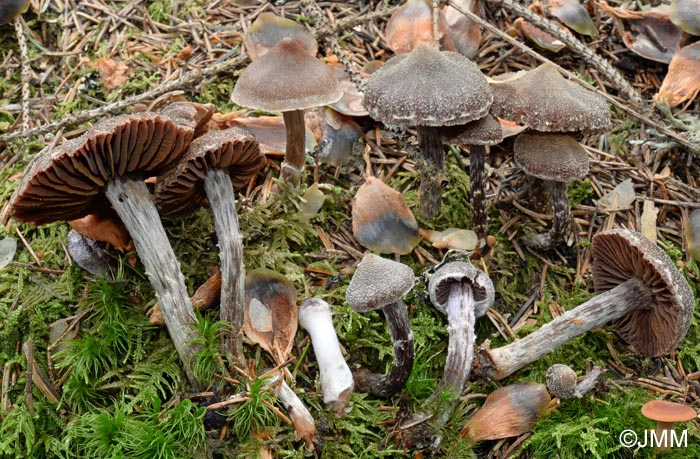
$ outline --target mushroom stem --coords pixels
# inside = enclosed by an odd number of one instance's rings
[[[589,331],[602,326],[611,321],[619,319],[652,302],[652,290],[639,278],[631,278],[623,283],[568,311],[524,338],[505,346],[494,349],[480,348],[478,357],[481,372],[490,379],[500,380],[551,352],[560,346]]]
[[[407,305],[400,300],[382,308],[388,325],[393,345],[394,361],[388,374],[382,374],[372,373],[365,369],[360,369],[354,373],[355,385],[360,392],[368,392],[378,397],[384,398],[392,395],[403,388],[412,371],[414,356],[414,340],[407,313]]]
[[[485,146],[481,145],[470,145],[470,169],[469,173],[470,177],[471,185],[472,227],[480,241],[485,241],[487,234],[487,213],[485,199],[485,172],[486,150]]]
[[[220,319],[231,326],[225,327],[222,336],[221,350],[225,356],[230,352],[237,366],[244,363],[242,340],[245,303],[244,298],[245,292],[244,288],[245,280],[243,273],[243,249],[236,207],[236,199],[234,189],[228,171],[220,169],[210,169],[204,179],[204,187],[212,211],[218,242],[221,267],[221,286]]]
[[[281,178],[287,183],[295,187],[299,185],[305,162],[305,135],[304,110],[283,111],[283,118],[285,123],[286,133],[286,152],[284,160],[281,167]]]
[[[191,385],[196,389],[200,386],[192,367],[192,359],[198,350],[192,343],[195,333],[190,324],[196,320],[178,260],[175,256],[164,229],[152,197],[144,181],[125,178],[117,178],[108,183],[105,194],[132,237],[137,251],[163,311],[164,320]]]
[[[603,368],[599,366],[594,366],[589,374],[579,383],[577,385],[575,389],[575,397],[580,398],[588,392],[593,389],[598,381],[599,377],[603,374]]]
[[[671,441],[670,440],[674,432],[674,428],[675,422],[670,422],[658,421],[655,429],[656,447],[656,451],[666,451],[670,450]]]
[[[316,431],[315,420],[301,400],[283,379],[279,382],[280,376],[276,375],[269,379],[269,384],[279,384],[277,396],[280,401],[289,414],[289,416],[295,429],[295,435],[297,440],[303,439],[308,449],[313,449]]]
[[[433,428],[439,431],[448,420],[455,406],[455,401],[460,396],[464,386],[469,377],[474,353],[474,340],[475,308],[472,286],[465,283],[454,283],[450,288],[447,304],[448,332],[448,350],[444,373],[439,388],[426,401],[424,406],[429,407],[434,404],[438,404],[432,409],[434,414],[430,422]],[[446,389],[450,392],[447,400],[443,396]]]
[[[417,135],[420,149],[427,162],[426,167],[423,167],[421,173],[421,181],[419,190],[420,200],[420,215],[424,218],[431,220],[440,214],[442,193],[443,191],[441,185],[443,175],[444,157],[444,153],[438,127],[428,126],[417,126]]]
[[[528,186],[527,191],[531,210],[540,213],[548,213],[552,207],[551,197],[547,190],[546,181],[540,178],[528,175],[527,177]]]
[[[299,308],[299,323],[307,332],[310,336],[320,373],[320,383],[323,394],[323,401],[330,406],[336,413],[341,414],[349,402],[354,387],[353,376],[341,352],[339,342],[333,325],[330,308],[327,302],[314,298],[303,301]]]
[[[566,239],[567,234],[571,220],[571,216],[568,195],[567,185],[565,182],[551,181],[544,181],[550,194],[554,211],[552,225],[548,233],[538,234],[533,239],[527,242],[532,246],[544,250],[549,250]]]

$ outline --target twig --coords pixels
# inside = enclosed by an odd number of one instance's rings
[[[30,92],[29,88],[30,70],[27,45],[22,24],[21,16],[18,16],[14,21],[15,30],[20,51],[21,63],[21,94],[22,98],[21,105],[22,120],[21,129],[23,133],[29,130],[29,106]]]
[[[667,128],[657,123],[602,91],[596,88],[575,76],[574,74],[562,68],[558,65],[500,30],[477,15],[463,9],[452,1],[448,3],[459,12],[486,29],[498,36],[505,41],[538,60],[538,61],[554,65],[563,75],[581,85],[589,90],[594,91],[609,102],[621,110],[645,124],[656,129],[676,142],[694,153],[700,153],[700,145],[689,141]],[[489,0],[494,2],[511,1],[509,0]],[[592,53],[589,49],[587,53]]]
[[[361,15],[357,15],[351,18],[340,20],[336,22],[332,29],[332,32],[326,31],[319,31],[318,39],[323,40],[325,34],[336,32],[336,33],[351,29],[359,25],[378,19],[384,18],[390,16],[401,7],[404,5],[399,3],[398,5],[390,6],[386,5],[378,11]]]

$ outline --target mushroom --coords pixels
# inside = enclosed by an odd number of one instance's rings
[[[685,32],[692,35],[700,35],[700,15],[698,15],[698,11],[700,11],[700,0],[672,0],[670,7],[669,19]]]
[[[434,448],[440,440],[434,437],[447,422],[462,392],[464,385],[468,381],[474,354],[474,330],[475,318],[485,315],[494,302],[494,288],[491,280],[484,272],[477,269],[469,262],[455,261],[443,265],[430,277],[429,288],[431,302],[441,312],[447,315],[448,325],[448,349],[444,373],[439,387],[426,401],[423,406],[423,413],[430,413],[429,426],[422,426],[418,429],[413,430],[411,436],[415,438],[418,447],[430,445]]]
[[[326,105],[336,101],[342,97],[342,91],[331,70],[324,64],[308,54],[306,48],[295,39],[284,38],[267,52],[249,65],[238,78],[231,97],[234,103],[242,106],[259,110],[283,112],[287,134],[287,143],[285,160],[282,164],[281,176],[284,181],[295,187],[299,184],[305,161],[305,140],[304,109],[312,107]]]
[[[18,16],[23,13],[28,9],[30,3],[29,0],[4,0],[0,5],[0,26],[1,26],[10,22]]]
[[[330,307],[327,302],[316,298],[310,298],[303,301],[299,307],[299,324],[309,333],[320,372],[320,383],[323,394],[323,401],[327,404],[338,414],[342,414],[350,400],[354,387],[353,376],[342,354],[337,336],[333,325]]]
[[[598,366],[593,367],[591,371],[581,382],[577,384],[577,376],[573,369],[566,365],[562,364],[554,364],[547,369],[546,376],[546,383],[549,390],[556,398],[563,399],[580,398],[593,388],[597,380],[603,372],[602,368]]]
[[[696,261],[700,261],[700,209],[696,209],[691,213],[685,226],[685,234],[688,254]]]
[[[222,334],[222,351],[225,355],[230,353],[238,364],[243,363],[242,332],[244,309],[244,282],[243,249],[236,208],[236,198],[234,190],[242,187],[254,176],[264,164],[265,160],[254,137],[242,129],[234,127],[226,130],[212,131],[195,139],[178,163],[158,179],[155,193],[158,206],[164,215],[195,209],[200,206],[205,197],[210,201],[220,252],[222,282],[220,308],[220,319],[230,325]]]
[[[487,114],[493,99],[492,93],[487,81],[473,62],[456,52],[441,52],[430,44],[420,43],[409,53],[395,56],[388,60],[385,65],[371,75],[366,84],[364,103],[371,117],[388,125],[403,127],[416,126],[420,149],[427,162],[421,171],[420,198],[420,215],[431,220],[440,214],[444,155],[438,127],[464,124],[483,117]]]
[[[527,156],[535,156],[537,148],[549,147],[548,142],[558,142],[562,148],[561,153],[555,148],[549,148],[550,156],[541,155],[537,163],[539,167],[533,168],[534,176],[556,177],[548,181],[565,182],[569,178],[577,178],[587,173],[587,157],[584,150],[573,141],[557,137],[543,137],[536,133],[556,133],[569,135],[599,133],[611,128],[610,112],[605,99],[573,82],[567,81],[552,64],[544,64],[527,72],[520,72],[492,82],[494,101],[490,111],[495,115],[525,125],[534,132],[520,134],[520,140],[516,139],[515,154],[527,164]],[[549,235],[538,236],[531,244],[547,250],[560,242],[560,238],[566,234],[570,219],[568,205],[562,199],[568,200],[565,184],[546,183],[547,188],[557,195],[559,199],[552,199],[555,210],[554,222]],[[556,158],[561,154],[568,157],[560,160]],[[548,174],[541,174],[538,170],[547,170]],[[568,164],[574,158],[575,164]],[[556,170],[568,172],[563,174]]]
[[[474,443],[483,440],[494,440],[517,436],[531,431],[538,419],[548,414],[551,400],[545,385],[531,382],[522,382],[499,388],[489,394],[482,407],[466,424],[459,434]]]
[[[366,254],[357,267],[346,293],[346,299],[351,308],[360,313],[381,309],[386,318],[393,344],[394,361],[388,374],[380,374],[372,373],[365,369],[357,370],[354,375],[357,391],[368,392],[379,397],[388,397],[400,390],[405,384],[412,370],[414,356],[413,335],[409,323],[406,305],[401,298],[413,288],[415,277],[411,269],[406,265],[371,254]]]
[[[316,433],[315,421],[308,409],[284,380],[278,372],[270,377],[267,384],[279,384],[277,391],[277,397],[287,411],[294,427],[296,440],[304,440],[307,449],[314,450],[314,445]]]
[[[104,197],[111,203],[131,236],[163,310],[165,322],[191,384],[198,388],[198,381],[192,369],[192,359],[198,348],[192,342],[195,331],[190,324],[196,320],[179,265],[162,225],[155,204],[142,177],[158,174],[176,162],[192,139],[193,129],[184,125],[179,126],[167,117],[149,112],[123,115],[98,122],[82,136],[64,143],[48,153],[41,155],[30,165],[11,202],[11,215],[20,221],[41,224],[62,220],[73,220],[102,209],[106,204]]]
[[[515,140],[513,149],[515,163],[528,175],[544,181],[545,186],[549,192],[554,210],[552,225],[547,233],[539,234],[527,241],[529,245],[545,250],[550,249],[566,238],[571,222],[571,216],[568,195],[567,183],[584,178],[587,174],[589,169],[588,155],[581,145],[571,136],[530,131],[518,135]]]
[[[498,144],[503,140],[503,130],[498,120],[491,113],[482,118],[463,125],[452,126],[441,129],[441,136],[445,142],[457,145],[468,145],[470,153],[470,185],[473,229],[479,239],[483,242],[487,235],[487,213],[485,201],[485,164],[487,155],[486,146]]]
[[[648,357],[658,357],[673,351],[683,339],[690,325],[694,308],[694,300],[692,290],[671,259],[655,245],[638,233],[627,230],[608,230],[600,233],[593,238],[592,252],[593,262],[592,269],[595,288],[599,295],[567,312],[520,340],[497,349],[489,349],[487,342],[479,351],[479,361],[480,371],[491,379],[502,379],[584,333],[613,321],[618,333],[638,354]]]
[[[352,227],[353,235],[359,243],[371,250],[381,253],[409,254],[420,240],[420,236],[417,222],[404,200],[402,194],[388,186],[381,180],[370,176],[358,190],[352,200]]]
[[[641,412],[646,417],[657,422],[656,431],[656,445],[658,450],[669,450],[672,445],[671,438],[674,432],[674,423],[691,420],[697,417],[696,411],[691,407],[678,403],[661,400],[651,400],[643,405]]]
[[[246,52],[249,58],[253,61],[265,54],[280,41],[285,38],[292,38],[297,40],[305,49],[308,54],[313,57],[317,54],[318,48],[315,38],[300,24],[290,19],[281,17],[269,12],[262,12],[248,28],[243,39]]]

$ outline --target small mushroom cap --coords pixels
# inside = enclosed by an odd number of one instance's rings
[[[644,281],[652,291],[653,301],[645,307],[638,308],[615,322],[617,333],[639,354],[649,357],[656,357],[668,354],[675,349],[684,338],[692,319],[694,307],[694,298],[690,286],[668,255],[639,233],[623,229],[602,231],[593,238],[592,253],[593,260],[592,271],[596,292],[604,292],[634,277]]]
[[[66,142],[46,153],[38,156],[30,165],[11,202],[11,215],[20,221],[38,224],[77,219],[91,213],[100,212],[107,204],[102,192],[110,181],[119,177],[141,173],[146,176],[160,174],[178,160],[191,141],[194,129],[183,125],[178,125],[169,118],[152,112],[143,112],[106,119],[97,123],[82,136]]]
[[[381,253],[387,253],[406,254],[410,253],[420,240],[417,222],[400,193],[385,184],[379,179],[369,176],[366,181],[358,190],[352,201],[352,228],[354,237],[365,247]]]
[[[421,43],[409,53],[395,56],[388,60],[385,65],[371,75],[366,84],[364,103],[371,117],[388,125],[403,126],[447,126],[464,124],[483,117],[487,114],[493,99],[492,92],[485,77],[474,63],[458,53],[452,52],[441,52],[430,44]]]
[[[265,54],[280,41],[285,38],[295,38],[311,57],[317,55],[317,43],[314,37],[300,24],[290,19],[281,17],[269,12],[265,12],[260,14],[247,30],[243,40],[246,51],[251,61],[253,61]]]
[[[503,141],[503,130],[497,118],[488,113],[485,117],[462,125],[457,125],[440,128],[440,135],[444,142],[456,145],[494,145]]]
[[[383,308],[398,301],[412,289],[415,281],[415,276],[411,268],[403,264],[372,254],[366,254],[359,264],[352,278],[346,293],[346,301],[355,310],[362,313]]]
[[[474,308],[476,317],[480,317],[486,314],[493,304],[495,296],[494,286],[490,278],[482,271],[474,267],[470,262],[457,261],[445,264],[441,267],[431,276],[428,287],[432,304],[443,314],[447,314],[447,304],[451,288],[456,283],[463,283],[471,286],[474,299]]]
[[[641,412],[647,418],[660,422],[670,422],[670,423],[690,420],[698,416],[696,412],[693,408],[683,404],[661,400],[651,400],[643,405]]]
[[[240,189],[254,176],[264,164],[265,160],[253,135],[241,128],[234,127],[224,130],[212,131],[194,140],[179,163],[158,179],[155,193],[158,206],[163,214],[171,214],[199,207],[206,196],[204,188],[204,178],[210,169],[224,169],[228,171],[235,189]]]
[[[214,115],[215,107],[213,104],[204,104],[189,102],[174,102],[160,109],[159,113],[170,118],[179,125],[184,124],[188,127],[194,129],[194,139],[204,134],[209,130],[209,123]]]
[[[335,102],[342,97],[342,91],[332,71],[319,60],[307,54],[305,49],[296,39],[284,38],[265,54],[250,64],[239,77],[232,94],[232,100],[238,105],[255,109],[270,111],[290,111],[325,105]]]
[[[528,175],[542,179],[563,182],[569,182],[582,179],[586,176],[589,170],[589,160],[586,152],[576,139],[568,135],[542,133],[531,131],[520,134],[516,137],[513,148],[515,162]]]
[[[566,365],[562,364],[555,364],[550,366],[546,373],[546,383],[549,390],[553,395],[561,399],[567,399],[574,398],[576,394],[577,376],[573,369]]]
[[[495,116],[526,124],[533,130],[548,132],[578,132],[589,133],[606,131],[611,127],[610,112],[605,99],[573,82],[566,80],[552,64],[543,64],[534,69],[524,73],[520,77],[510,78],[502,82],[492,82],[493,87],[494,101],[491,111]]]
[[[3,0],[0,4],[0,26],[10,22],[19,15],[24,13],[28,8],[30,3],[29,0]]]

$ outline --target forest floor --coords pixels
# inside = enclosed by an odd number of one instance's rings
[[[700,326],[697,315],[677,352],[664,358],[639,358],[608,328],[592,331],[499,382],[472,379],[450,419],[438,451],[420,453],[402,448],[395,421],[406,416],[432,393],[444,369],[447,337],[445,318],[430,305],[423,273],[446,255],[426,241],[400,260],[412,268],[420,280],[406,299],[416,344],[416,365],[405,389],[386,401],[361,393],[353,394],[348,412],[339,418],[323,404],[317,382],[318,369],[307,333],[299,329],[291,355],[292,386],[316,419],[318,434],[313,451],[295,438],[293,427],[266,405],[270,394],[252,380],[224,390],[244,395],[220,417],[203,407],[222,396],[220,379],[214,378],[207,394],[191,394],[166,329],[150,324],[146,313],[156,302],[141,265],[128,263],[133,254],[117,254],[121,268],[114,280],[96,279],[73,263],[65,247],[69,226],[63,222],[37,227],[7,221],[0,234],[18,241],[14,260],[0,270],[0,458],[136,457],[149,458],[233,457],[422,457],[626,458],[655,456],[651,448],[629,449],[619,445],[618,436],[627,428],[639,433],[655,425],[640,414],[643,403],[660,397],[700,408]],[[357,71],[370,61],[390,58],[382,31],[398,1],[318,2],[330,23],[320,25],[305,9],[310,2],[238,2],[231,0],[34,0],[22,18],[30,66],[29,130],[22,134],[22,89],[20,52],[12,25],[0,26],[0,209],[6,207],[29,161],[51,143],[81,134],[102,117],[154,108],[179,100],[214,104],[219,114],[248,113],[229,100],[237,76],[249,62],[242,54],[242,35],[261,12],[269,11],[297,21],[312,31],[325,27],[336,32],[319,41],[319,55],[333,61],[332,43],[340,59]],[[490,149],[486,194],[489,199],[489,233],[497,240],[475,264],[493,278],[497,300],[491,312],[477,322],[477,341],[499,346],[524,336],[594,295],[589,269],[591,238],[606,228],[641,229],[644,203],[652,202],[658,211],[655,228],[659,244],[686,276],[697,297],[700,266],[687,255],[686,229],[690,212],[700,206],[700,161],[690,149],[677,145],[627,111],[613,105],[613,128],[607,133],[582,139],[591,160],[590,176],[569,186],[575,231],[568,243],[546,253],[522,245],[521,236],[545,230],[550,216],[529,210],[526,177],[512,160],[512,138]],[[417,145],[414,131],[393,132],[367,117],[357,119],[364,133],[349,164],[339,168],[309,161],[300,189],[270,196],[271,181],[279,175],[279,158],[271,156],[255,181],[240,194],[245,269],[267,267],[285,275],[296,287],[299,298],[320,297],[331,303],[335,326],[351,367],[365,366],[381,372],[392,362],[392,345],[381,314],[359,314],[347,307],[344,293],[365,250],[352,236],[350,201],[368,172],[400,191],[417,215]],[[595,390],[580,399],[563,401],[528,432],[516,438],[471,444],[458,433],[492,390],[517,381],[543,382],[548,366],[565,362],[581,376],[598,364],[607,370]],[[613,20],[592,3],[593,16],[600,33],[595,39],[577,36],[590,49],[613,64],[643,101],[635,104],[576,51],[539,52],[630,108],[681,136],[687,135],[656,108],[652,100],[668,68],[627,51]],[[212,219],[207,208],[190,214],[162,219],[192,294],[219,263]],[[446,159],[447,186],[442,196],[442,213],[433,221],[417,220],[425,229],[470,228],[468,152],[450,146]],[[487,76],[538,66],[537,58],[484,30],[475,62]],[[318,215],[308,222],[298,216],[301,195],[316,181],[324,185],[325,201]],[[602,207],[596,201],[630,178],[636,198],[626,206]],[[700,427],[697,420],[687,422],[688,447],[673,450],[664,457],[700,457]],[[486,0],[482,17],[504,32],[518,16]],[[275,364],[258,346],[246,341],[245,352],[256,375]],[[52,343],[52,323],[74,317],[77,333]],[[697,100],[672,113],[697,130]],[[31,380],[32,368],[44,372],[51,388]],[[216,319],[216,311],[203,314],[204,324]]]

